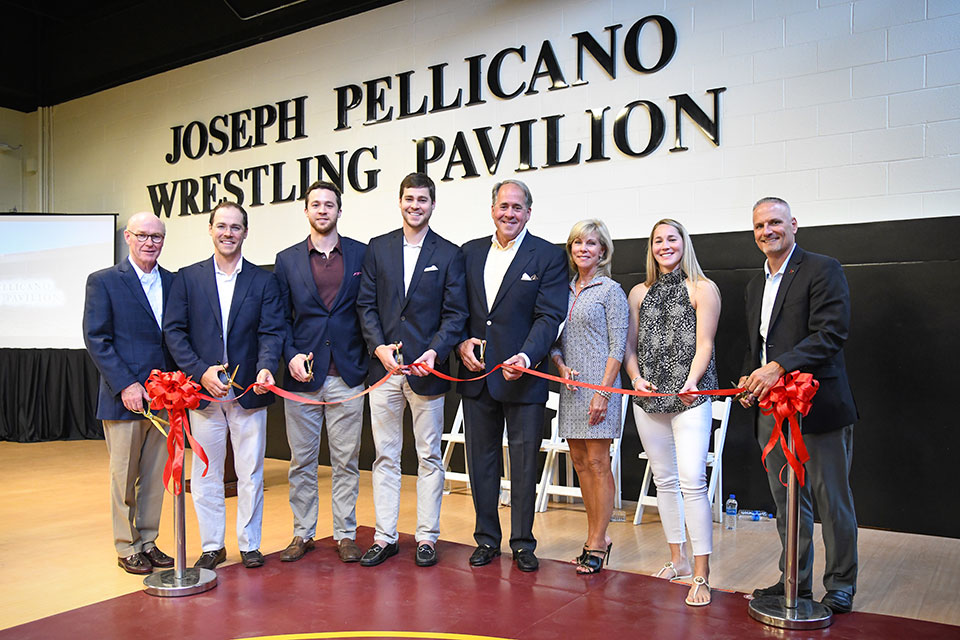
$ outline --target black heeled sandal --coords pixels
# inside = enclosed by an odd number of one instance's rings
[[[582,567],[587,570],[578,570],[578,574],[585,575],[595,574],[600,572],[605,564],[609,564],[609,559],[612,548],[612,542],[607,545],[606,550],[600,549],[589,549],[585,546],[582,554],[578,559],[577,563],[578,567]]]

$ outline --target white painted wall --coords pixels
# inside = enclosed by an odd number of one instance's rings
[[[561,131],[563,157],[580,141],[589,155],[589,125],[584,109],[609,107],[606,147],[610,161],[514,174],[519,159],[515,130],[496,176],[440,183],[433,228],[458,243],[490,232],[489,189],[497,178],[518,177],[531,185],[535,198],[531,230],[553,241],[563,241],[572,223],[588,215],[605,219],[615,238],[645,237],[658,217],[677,217],[695,233],[748,229],[750,205],[759,197],[776,194],[789,200],[802,226],[953,215],[960,213],[960,3],[956,0],[526,0],[410,0],[56,106],[53,117],[53,211],[117,211],[125,218],[150,206],[146,185],[285,160],[291,173],[297,157],[377,145],[379,158],[361,168],[380,168],[380,188],[368,193],[345,192],[341,232],[362,240],[399,226],[396,186],[415,163],[414,138],[439,134],[450,146],[456,132],[559,113],[566,114]],[[665,69],[645,77],[627,68],[620,48],[617,80],[610,80],[592,60],[586,60],[588,84],[550,92],[541,79],[538,94],[501,102],[485,91],[486,104],[371,126],[360,125],[362,108],[353,111],[350,130],[335,131],[335,87],[414,69],[414,97],[422,96],[430,84],[427,66],[448,61],[447,95],[466,84],[466,56],[486,53],[485,63],[503,47],[527,45],[527,62],[512,57],[504,66],[506,85],[529,80],[541,41],[550,39],[569,83],[576,76],[575,32],[588,30],[605,43],[604,26],[622,22],[618,42],[634,22],[650,13],[666,15],[678,31],[678,53]],[[167,165],[172,126],[306,94],[306,139]],[[634,159],[618,152],[609,136],[614,114],[639,97],[656,103],[666,114],[667,138],[652,156]],[[301,204],[290,203],[249,208],[251,221],[245,256],[269,264],[276,252],[307,235]],[[671,153],[674,119],[670,95],[688,93],[710,115],[713,107],[706,89],[727,86],[721,97],[721,145],[718,149],[687,120],[684,124],[685,153]],[[175,268],[210,255],[205,216],[170,218],[163,263]],[[534,162],[544,164],[544,124],[534,125]],[[434,180],[443,176],[443,162],[430,167]],[[397,108],[396,80],[386,103]],[[647,56],[656,41],[645,37]],[[483,167],[474,137],[474,157]]]
[[[37,113],[28,114],[0,107],[0,166],[0,212],[37,212],[37,180],[36,176],[37,156],[36,148],[37,132]]]

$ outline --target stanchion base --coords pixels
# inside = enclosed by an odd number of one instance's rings
[[[803,598],[798,598],[796,609],[787,609],[785,596],[763,596],[749,601],[749,615],[756,620],[771,626],[788,629],[815,629],[827,627],[832,623],[832,612],[826,605]]]
[[[201,593],[214,588],[217,584],[217,575],[215,571],[208,569],[189,568],[184,570],[184,579],[178,581],[175,568],[153,573],[144,579],[145,592],[150,595],[162,597],[171,597],[186,596]]]

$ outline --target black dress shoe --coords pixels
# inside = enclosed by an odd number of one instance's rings
[[[141,553],[135,553],[126,557],[118,557],[118,566],[124,569],[126,572],[137,575],[144,575],[152,573],[153,566],[149,560]]]
[[[500,549],[491,545],[481,544],[475,550],[469,558],[469,565],[476,567],[483,566],[488,564],[496,557],[501,555]]]
[[[536,571],[539,566],[539,562],[532,550],[524,549],[513,551],[513,558],[519,570],[526,572]]]
[[[834,613],[838,614],[849,613],[852,609],[853,595],[844,591],[838,590],[828,590],[820,603],[830,608]]]
[[[174,567],[174,559],[161,551],[155,546],[154,546],[149,549],[142,552],[142,553],[149,561],[153,567],[162,568]]]
[[[752,594],[754,598],[757,598],[765,596],[784,596],[785,592],[784,583],[777,583],[766,588],[759,588],[754,590]],[[811,599],[812,601],[812,590],[798,590],[798,598]]]
[[[360,559],[360,565],[366,567],[379,565],[389,558],[397,554],[399,549],[398,543],[387,543],[386,546],[382,546],[378,543],[374,543]]]
[[[257,549],[249,551],[240,551],[243,566],[246,568],[255,568],[263,566],[265,561],[261,552]]]
[[[437,564],[437,554],[435,548],[427,544],[420,544],[416,550],[415,559],[416,565],[422,567],[432,566]]]
[[[219,550],[203,552],[194,565],[194,568],[210,569],[211,570],[226,560],[226,553],[225,548],[220,548]]]

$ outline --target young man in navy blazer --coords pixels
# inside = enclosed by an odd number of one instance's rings
[[[372,469],[376,527],[374,543],[361,559],[361,566],[376,566],[399,551],[397,527],[401,485],[401,460],[404,404],[410,404],[418,462],[416,551],[415,561],[418,566],[432,566],[438,561],[435,547],[438,536],[444,477],[441,455],[441,440],[444,422],[444,399],[449,383],[415,367],[419,363],[449,374],[449,354],[459,342],[467,318],[463,258],[459,247],[436,234],[428,225],[437,202],[434,182],[424,173],[411,173],[401,181],[399,204],[403,227],[369,241],[357,303],[367,347],[372,356],[369,381],[372,385],[404,362],[412,366],[408,375],[397,374],[369,394],[373,437],[377,453]]]
[[[211,569],[226,559],[223,470],[228,432],[238,479],[237,538],[243,565],[249,569],[264,565],[260,548],[263,501],[263,462],[265,453],[267,408],[274,396],[260,386],[237,400],[233,398],[252,383],[274,384],[273,371],[278,367],[283,329],[278,287],[273,274],[242,258],[241,248],[248,233],[247,213],[236,202],[222,202],[211,212],[208,229],[214,244],[214,256],[180,270],[174,281],[163,329],[171,353],[179,369],[201,384],[206,394],[226,401],[221,403],[201,402],[199,409],[190,411],[189,420],[195,438],[208,456],[208,470],[194,451],[190,485],[201,537],[202,553],[194,567]]]
[[[114,538],[119,567],[132,574],[149,574],[154,567],[172,567],[175,561],[156,547],[164,491],[162,471],[167,457],[163,435],[139,414],[149,400],[144,384],[152,369],[170,370],[172,363],[163,341],[161,329],[163,311],[174,275],[157,264],[166,233],[163,222],[151,212],[141,212],[130,217],[123,236],[129,248],[129,257],[113,267],[91,274],[87,280],[83,324],[84,339],[89,354],[101,375],[96,417],[103,421],[104,435],[110,458],[111,504]]]
[[[525,231],[532,209],[532,196],[525,183],[508,179],[494,186],[492,216],[497,233],[463,245],[469,312],[468,326],[457,352],[466,368],[473,372],[485,372],[500,363],[547,371],[549,348],[556,339],[567,308],[567,264],[564,250]],[[538,454],[542,438],[543,418],[548,389],[546,380],[506,368],[480,381],[459,383],[458,389],[463,398],[467,458],[476,515],[475,539],[478,545],[470,559],[471,566],[483,566],[500,554],[501,532],[498,511],[503,424],[505,419],[509,449],[511,489],[511,529],[510,544],[517,567],[524,572],[538,569],[533,532]]]
[[[309,186],[304,195],[304,210],[310,229],[309,237],[278,253],[274,271],[280,288],[285,330],[283,357],[290,374],[285,385],[290,391],[315,400],[341,403],[327,406],[284,400],[287,437],[291,452],[289,475],[289,498],[294,520],[294,537],[281,556],[282,561],[297,561],[314,546],[319,504],[317,471],[321,429],[325,422],[332,466],[332,489],[333,535],[340,559],[345,562],[359,562],[362,552],[356,544],[356,521],[355,508],[359,490],[359,456],[362,421],[363,397],[343,401],[363,391],[368,364],[368,356],[361,336],[356,303],[366,245],[338,234],[337,225],[342,212],[341,192],[333,183],[318,181]]]
[[[763,273],[751,280],[746,289],[746,311],[749,345],[743,368],[744,374],[738,385],[751,393],[740,401],[745,407],[763,399],[782,374],[799,369],[810,374],[821,383],[809,413],[802,421],[802,432],[810,458],[806,465],[806,483],[799,491],[798,590],[800,597],[812,598],[813,542],[813,516],[812,497],[816,499],[821,519],[826,558],[823,582],[827,592],[821,602],[837,613],[850,612],[856,588],[857,568],[857,522],[849,476],[852,462],[853,430],[858,414],[846,372],[843,347],[849,333],[850,315],[849,289],[839,261],[833,258],[805,251],[795,244],[797,222],[785,200],[770,197],[759,200],[753,208],[753,226],[756,243],[766,257]],[[780,558],[781,573],[785,567],[786,491],[778,476],[785,461],[781,448],[775,447],[767,457],[768,482],[777,506],[777,523],[783,549]],[[774,428],[773,416],[757,415],[757,432],[761,448],[766,444]],[[777,584],[754,591],[754,596],[784,595],[783,576]]]

